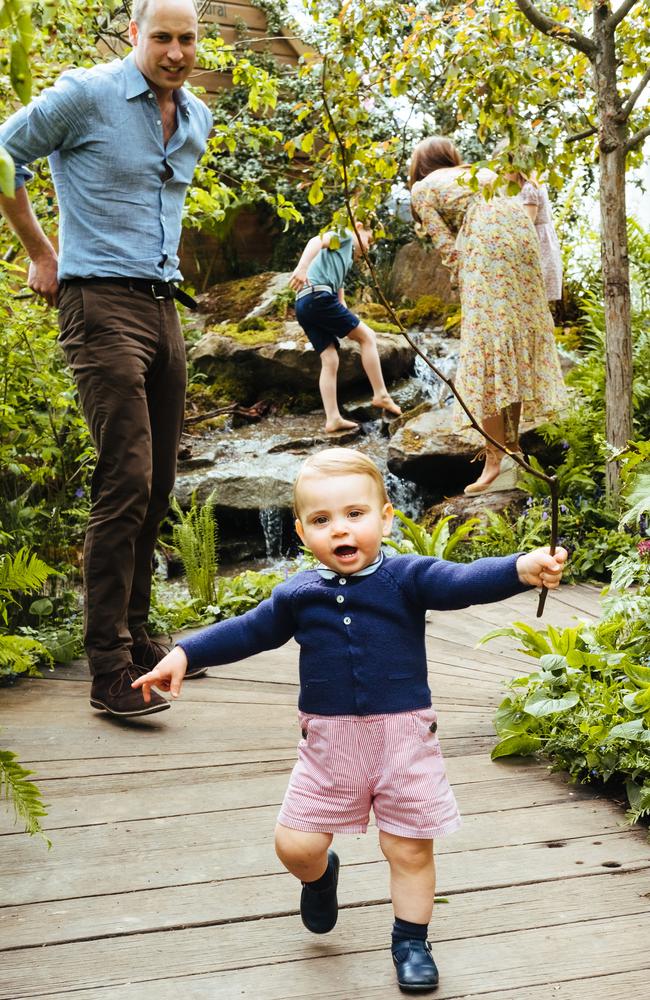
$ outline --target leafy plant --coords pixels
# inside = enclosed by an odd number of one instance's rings
[[[178,518],[172,529],[173,544],[184,565],[190,595],[204,605],[214,605],[216,601],[216,593],[215,580],[218,562],[217,551],[218,529],[214,514],[216,496],[214,490],[202,506],[198,505],[196,494],[192,495],[190,509],[184,513],[175,497],[172,501],[171,508]]]
[[[501,635],[517,638],[521,651],[539,661],[539,669],[508,683],[512,693],[501,703],[493,723],[500,738],[492,753],[494,759],[503,756],[541,752],[552,761],[553,769],[564,769],[575,779],[583,782],[615,780],[624,783],[630,807],[628,814],[631,822],[650,814],[650,633],[647,624],[650,614],[650,539],[642,539],[632,553],[620,557],[611,564],[613,594],[605,601],[603,618],[595,624],[582,624],[561,630],[549,625],[539,631],[522,622],[492,631],[481,639],[481,644]],[[637,487],[643,488],[644,469],[639,465],[627,480],[627,499],[632,502],[633,520],[645,517],[646,506],[636,503]]]
[[[12,677],[19,674],[38,676],[37,664],[39,660],[52,664],[52,657],[44,645],[37,639],[21,635],[9,634],[9,605],[18,603],[17,595],[21,593],[31,593],[39,589],[53,570],[42,561],[22,548],[14,557],[8,554],[0,556],[0,621],[5,624],[0,624],[0,679]]]
[[[395,510],[402,536],[400,540],[385,539],[385,543],[403,554],[408,553],[417,553],[421,555],[449,559],[457,547],[475,533],[476,529],[481,523],[479,518],[470,518],[451,531],[449,523],[456,519],[454,515],[448,515],[440,519],[430,531],[407,516],[401,510]]]
[[[13,805],[16,820],[21,819],[24,823],[25,832],[31,835],[38,834],[43,837],[49,849],[53,845],[45,834],[40,822],[41,818],[48,814],[42,801],[38,787],[28,780],[32,772],[26,769],[19,763],[15,753],[0,748],[0,799],[3,795]]]

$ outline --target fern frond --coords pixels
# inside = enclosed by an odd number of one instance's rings
[[[31,835],[38,834],[43,837],[49,849],[52,845],[50,840],[45,834],[40,822],[41,818],[47,815],[47,811],[42,801],[39,790],[36,785],[27,780],[33,772],[23,768],[17,760],[16,754],[7,750],[0,750],[0,799],[4,791],[4,797],[13,804],[16,820],[21,819],[24,824],[25,832]]]
[[[27,637],[0,634],[0,676],[8,674],[25,674],[29,676],[41,676],[36,665],[39,660],[45,661],[48,666],[53,666],[53,657],[41,642]]]

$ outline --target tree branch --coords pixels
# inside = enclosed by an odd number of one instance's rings
[[[605,23],[605,29],[610,32],[614,32],[616,28],[627,15],[638,0],[623,0],[620,6],[609,17]]]
[[[599,129],[595,126],[593,126],[581,132],[570,135],[564,140],[567,143],[575,142],[586,138],[596,133]]]
[[[569,46],[581,51],[591,59],[595,56],[596,48],[594,42],[587,36],[549,17],[540,11],[531,0],[514,0],[520,10],[533,26],[543,33],[551,37],[556,38]],[[626,0],[629,4],[630,0]]]
[[[630,137],[625,144],[624,151],[626,155],[637,146],[643,142],[650,134],[650,124],[637,132]]]
[[[621,118],[624,122],[628,118],[638,99],[641,95],[643,91],[650,81],[650,65],[637,86],[624,103],[621,110]]]

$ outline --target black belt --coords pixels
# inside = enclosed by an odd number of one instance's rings
[[[125,287],[132,291],[140,291],[151,296],[154,300],[164,300],[175,299],[194,311],[199,307],[195,299],[172,282],[154,281],[148,279],[110,276],[112,277],[83,277],[66,279],[67,284],[110,283]]]

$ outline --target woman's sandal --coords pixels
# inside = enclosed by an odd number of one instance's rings
[[[481,484],[477,482],[469,484],[464,489],[464,495],[477,495],[485,493],[490,493],[515,489],[517,485],[519,471],[517,462],[510,455],[505,454],[501,461],[500,470],[496,478],[486,484]]]

